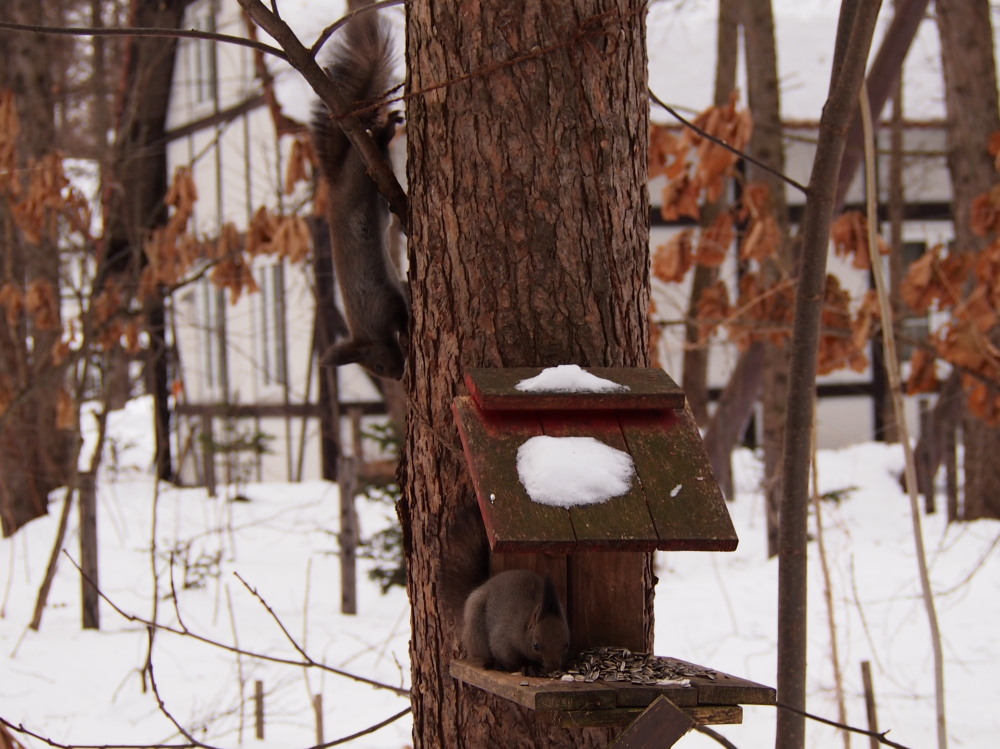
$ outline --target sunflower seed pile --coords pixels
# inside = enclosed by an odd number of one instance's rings
[[[714,681],[717,677],[717,672],[705,669],[672,659],[643,653],[634,653],[624,648],[603,647],[584,651],[562,669],[552,672],[548,676],[565,681],[593,682],[598,680],[646,685],[667,685],[690,686],[690,677],[706,678]]]

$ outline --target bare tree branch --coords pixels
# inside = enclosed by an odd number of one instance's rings
[[[356,16],[364,13],[404,4],[408,1],[406,0],[381,0],[362,6],[347,13],[332,24],[325,28],[309,50],[314,59],[331,35]],[[275,9],[275,14],[277,17],[277,12]]]
[[[382,154],[352,109],[352,102],[345,101],[340,91],[327,75],[314,58],[313,51],[305,47],[286,23],[259,0],[238,0],[239,4],[258,26],[274,38],[285,51],[285,58],[303,77],[327,107],[361,157],[378,189],[387,200],[392,211],[399,219],[404,232],[409,230],[407,197],[395,176],[388,160]]]
[[[268,662],[303,668],[315,668],[363,683],[373,687],[390,691],[400,696],[407,697],[411,694],[408,689],[397,687],[342,670],[319,662],[306,655],[303,660],[297,660],[268,655],[240,648],[208,638],[186,628],[178,628],[154,622],[123,610],[98,588],[97,593],[112,609],[126,620],[180,636],[187,637],[223,650]],[[89,584],[94,585],[84,574],[79,565],[68,553],[64,551],[67,557]]]
[[[207,31],[161,28],[118,28],[96,27],[62,27],[22,24],[0,21],[0,30],[4,30],[49,35],[86,36],[96,37],[112,36],[135,37],[172,37],[201,39],[247,47],[261,51],[287,61],[287,55],[280,49],[264,43],[242,37]]]
[[[152,655],[155,626],[147,626],[148,646],[149,657],[146,664],[146,668],[153,693],[160,711],[193,746],[208,749],[222,749],[198,741],[172,714],[167,708],[156,683]]]
[[[890,731],[876,732],[859,728],[828,719],[788,705],[778,701],[775,706],[781,710],[788,711],[814,721],[850,732],[868,736],[875,739],[880,743],[895,749],[909,749],[909,747],[895,742],[888,739],[885,735]]]
[[[745,152],[734,147],[725,141],[710,134],[680,114],[677,109],[663,102],[653,91],[649,90],[650,99],[676,119],[684,126],[695,132],[700,136],[724,148],[732,153],[764,170],[785,182],[807,196],[809,195],[809,188],[790,177],[776,170]]]

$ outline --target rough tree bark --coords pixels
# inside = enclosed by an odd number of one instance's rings
[[[987,146],[990,136],[1000,130],[992,25],[988,0],[935,0],[941,44],[948,128],[948,164],[951,175],[955,244],[958,251],[976,251],[986,245],[988,239],[975,236],[971,226],[971,205],[976,196],[989,190],[996,180],[996,173]],[[990,427],[970,414],[963,414],[962,421],[965,450],[964,520],[982,517],[1000,517],[1000,463],[995,459],[1000,452],[1000,429]],[[1000,342],[1000,330],[994,332],[994,343]]]
[[[452,397],[462,392],[462,374],[471,367],[577,364],[585,366],[642,366],[648,364],[648,205],[645,185],[648,117],[644,23],[645,4],[639,0],[570,0],[556,4],[520,0],[459,4],[417,0],[408,5],[408,175],[410,207],[410,277],[413,307],[412,348],[406,376],[409,410],[403,468],[404,503],[400,510],[407,536],[408,590],[411,602],[414,745],[420,749],[445,747],[598,746],[608,740],[604,729],[571,730],[478,690],[457,685],[448,674],[448,662],[458,654],[456,622],[445,619],[437,607],[436,580],[449,559],[449,525],[459,507],[474,501],[451,410]],[[652,578],[649,555],[625,555],[617,566],[586,556],[573,557],[571,564],[590,569],[592,595],[608,595],[616,585],[639,585],[645,605],[637,610],[648,647],[652,641]]]
[[[43,328],[22,317],[16,326],[0,325],[0,523],[6,537],[27,522],[47,513],[48,493],[66,481],[70,443],[69,432],[57,428],[57,403],[62,384],[61,369],[52,366],[49,353],[62,334],[60,321]],[[0,90],[7,89],[14,93],[20,126],[17,155],[20,169],[24,171],[31,161],[51,152],[54,136],[54,93],[52,54],[53,38],[15,32],[4,32],[0,34]],[[43,237],[34,244],[16,229],[6,196],[0,199],[0,288],[9,283],[24,291],[32,284],[45,283],[58,300],[59,288],[59,256],[53,237]],[[35,0],[12,0],[0,6],[0,19],[27,24],[46,23],[46,5]]]

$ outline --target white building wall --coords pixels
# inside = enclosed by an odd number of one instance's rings
[[[218,290],[210,281],[211,272],[174,296],[173,325],[187,404],[279,405],[315,402],[318,389],[311,365],[314,297],[309,262],[295,264],[272,257],[259,257],[250,268],[260,292],[241,294],[234,304],[230,293]],[[261,205],[273,211],[301,209],[302,196],[285,197],[283,190],[290,138],[278,144],[269,110],[263,105],[231,120],[221,121],[173,140],[167,148],[171,171],[182,166],[191,166],[199,197],[191,224],[199,239],[215,239],[227,222],[244,231]],[[250,49],[184,38],[180,43],[168,127],[174,131],[244,103],[259,93]],[[240,418],[237,430],[243,433],[265,432],[274,453],[262,456],[255,467],[255,479],[282,480],[320,475],[319,421],[294,417]],[[185,26],[245,37],[246,30],[238,4],[217,0],[201,0],[189,6]],[[198,435],[207,427],[200,418],[183,418],[178,425],[179,456],[194,456]],[[181,467],[183,480],[203,481],[203,466],[189,459]],[[224,464],[217,460],[217,480],[224,480]],[[213,428],[215,440],[223,438],[218,421]]]

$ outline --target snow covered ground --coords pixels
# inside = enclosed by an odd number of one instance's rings
[[[249,485],[242,490],[249,503],[207,499],[203,490],[159,487],[149,478],[151,425],[147,402],[140,400],[114,419],[110,457],[99,489],[100,586],[122,611],[267,656],[302,662],[292,639],[316,661],[396,687],[408,687],[408,604],[398,587],[385,595],[359,571],[359,615],[341,616],[336,539],[338,496],[336,486],[325,483]],[[64,745],[179,743],[185,741],[140,676],[150,647],[146,626],[101,604],[101,631],[80,631],[80,576],[64,555],[38,633],[27,629],[56,528],[61,501],[55,501],[51,513],[0,545],[0,716]],[[912,748],[935,746],[931,647],[917,580],[909,507],[895,480],[903,462],[899,448],[869,444],[820,453],[820,491],[839,493],[840,501],[823,502],[822,517],[833,587],[838,642],[847,696],[848,723],[865,725],[859,662],[871,660],[881,729],[891,729],[890,738]],[[218,746],[306,747],[317,743],[314,697],[322,694],[323,737],[327,742],[373,725],[406,708],[405,698],[325,671],[243,657],[198,640],[160,630],[153,640],[154,675],[165,709],[199,740]],[[677,553],[659,554],[656,605],[656,651],[769,684],[775,681],[776,562],[766,560],[759,462],[749,451],[737,455],[737,500],[730,506],[742,543],[732,554]],[[996,747],[1000,716],[994,707],[1000,652],[996,621],[1000,620],[1000,523],[988,521],[946,528],[939,514],[923,519],[944,642],[951,747]],[[816,542],[811,544],[809,710],[836,719],[830,639]],[[743,749],[773,746],[774,707],[749,707],[743,725],[717,729]],[[400,748],[409,744],[410,720],[406,717],[351,743],[356,747]],[[393,521],[388,506],[360,503],[365,536]],[[255,739],[252,696],[257,679],[264,683],[265,739]],[[840,733],[810,722],[808,747],[842,747]],[[691,733],[676,745],[688,749],[719,746],[708,738]],[[65,548],[70,557],[79,558],[75,512]],[[260,594],[288,630],[286,637],[270,613],[234,573]],[[21,738],[28,748],[45,746],[41,740]],[[854,747],[866,746],[867,738],[854,737]]]

